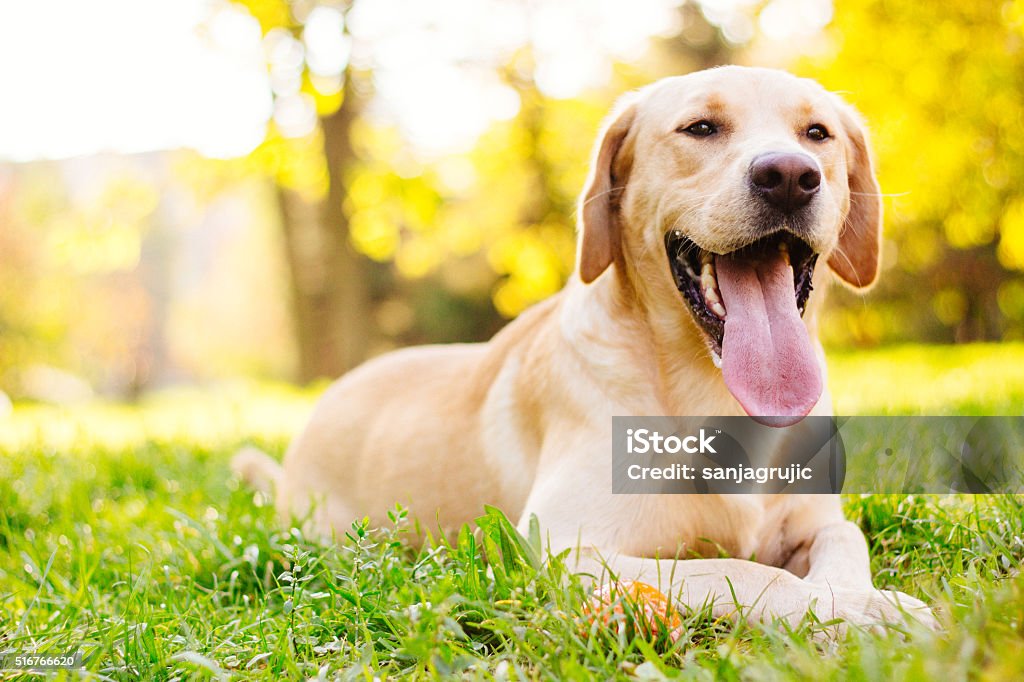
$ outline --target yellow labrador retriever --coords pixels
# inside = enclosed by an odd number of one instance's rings
[[[799,619],[811,608],[818,617],[863,624],[898,620],[905,609],[930,622],[926,605],[906,595],[873,588],[866,542],[857,526],[844,520],[836,495],[613,495],[611,453],[612,415],[754,415],[794,424],[809,413],[830,414],[822,348],[816,338],[815,320],[829,271],[854,287],[869,286],[878,272],[881,203],[863,131],[852,109],[814,82],[766,68],[723,67],[660,81],[622,99],[600,137],[579,207],[580,233],[577,274],[561,293],[525,312],[486,344],[410,348],[369,361],[331,386],[281,465],[251,450],[237,456],[235,467],[249,481],[276,484],[279,512],[304,514],[314,499],[320,527],[343,530],[364,514],[381,523],[387,510],[400,501],[424,522],[454,529],[478,516],[484,504],[496,505],[523,524],[536,513],[553,550],[572,548],[580,571],[598,575],[605,565],[621,579],[640,579],[695,607],[711,602],[715,613]],[[718,556],[718,549],[757,560],[706,558],[675,562],[671,557]]]

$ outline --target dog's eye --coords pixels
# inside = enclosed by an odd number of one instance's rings
[[[717,126],[712,122],[705,120],[700,120],[688,126],[680,126],[676,132],[684,132],[696,137],[707,137],[715,134],[718,130]]]
[[[814,124],[808,128],[806,133],[807,137],[815,141],[823,141],[829,138],[830,136],[829,132],[826,127],[820,124]]]

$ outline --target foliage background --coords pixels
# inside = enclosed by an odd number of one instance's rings
[[[659,77],[728,62],[781,66],[818,79],[856,104],[871,126],[886,203],[885,277],[868,299],[837,290],[824,336],[833,348],[862,348],[906,342],[1008,341],[1024,338],[1024,1],[980,3],[849,0],[832,4],[818,0],[663,2],[634,45],[615,47],[617,5],[552,0],[413,3],[216,0],[194,30],[211,33],[226,14],[249,24],[264,62],[269,110],[263,141],[244,154],[220,160],[189,149],[0,162],[0,389],[16,399],[69,402],[97,393],[130,398],[156,386],[245,376],[305,381],[335,376],[366,357],[404,344],[485,339],[526,307],[558,290],[572,270],[575,201],[600,120],[618,94]],[[411,109],[422,109],[424,119],[455,118],[470,105],[486,109],[480,128],[453,144],[433,144],[409,122]],[[589,58],[587,76],[566,87],[566,52]],[[476,89],[465,99],[446,97],[446,78]],[[399,85],[419,98],[395,104],[396,74],[404,72]],[[452,36],[482,35],[464,47]],[[445,68],[415,70],[418,61]]]

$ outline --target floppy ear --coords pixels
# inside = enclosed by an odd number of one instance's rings
[[[611,116],[596,146],[586,187],[581,197],[578,210],[580,238],[578,253],[578,270],[583,283],[590,283],[603,273],[614,260],[620,247],[619,227],[614,215],[619,197],[624,187],[624,178],[614,176],[615,159],[634,120],[636,111],[635,102],[631,99],[623,106],[618,106]]]
[[[828,261],[829,266],[843,281],[856,288],[866,288],[876,281],[879,268],[881,235],[882,209],[879,185],[875,176],[864,128],[857,115],[849,106],[840,102],[837,107],[848,139],[847,150],[847,166],[850,206],[836,247]]]

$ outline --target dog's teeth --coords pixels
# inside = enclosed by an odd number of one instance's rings
[[[717,288],[717,281],[713,266],[705,265],[702,269],[700,277],[701,288],[706,292],[711,291],[715,291]]]
[[[718,286],[714,265],[713,262],[705,262],[702,266],[700,281],[703,297],[708,308],[721,319],[725,319],[726,311],[722,302]]]
[[[701,251],[700,256],[700,260],[702,267],[711,264],[713,267],[714,258],[714,254],[710,252],[706,251]]]
[[[778,244],[778,249],[782,256],[784,261],[787,265],[791,265],[790,255],[788,245],[785,241],[781,241]]]

